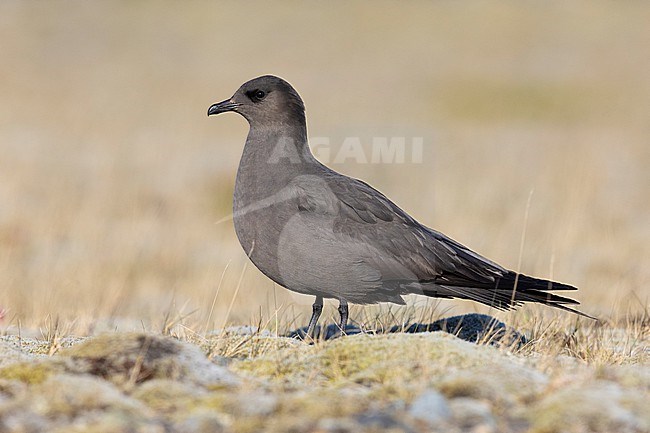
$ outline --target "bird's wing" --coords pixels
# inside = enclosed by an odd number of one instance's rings
[[[381,193],[363,182],[336,174],[326,176],[316,176],[305,182],[298,182],[295,187],[299,211],[320,218],[326,218],[332,225],[329,241],[334,240],[343,256],[353,253],[358,262],[378,272],[382,290],[400,301],[399,294],[418,293],[434,297],[471,299],[499,309],[515,308],[524,302],[538,302],[590,317],[565,305],[578,301],[551,293],[550,290],[576,290],[574,286],[516,274],[483,257],[445,235],[421,225]]]
[[[333,230],[335,235],[344,240],[361,242],[372,246],[373,253],[363,260],[379,270],[385,279],[399,279],[407,274],[419,281],[430,281],[439,284],[459,284],[491,283],[508,271],[442,234],[420,224],[380,192],[362,181],[334,173],[317,176],[301,176],[294,183],[299,210],[303,212],[331,216],[333,220]]]

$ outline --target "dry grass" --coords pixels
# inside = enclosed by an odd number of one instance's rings
[[[523,355],[540,354],[546,357],[549,361],[555,359],[560,355],[568,356],[579,359],[588,364],[598,365],[650,364],[650,317],[646,311],[641,314],[619,315],[599,321],[586,320],[582,318],[559,316],[551,320],[545,320],[539,316],[526,317],[517,324],[517,328],[530,330],[530,342],[518,351]]]
[[[231,94],[242,81],[265,72],[281,75],[295,84],[307,103],[311,136],[329,137],[335,150],[346,136],[358,136],[367,143],[375,136],[425,137],[423,164],[338,164],[333,167],[371,182],[419,219],[507,266],[521,265],[522,272],[570,282],[582,288],[578,295],[586,312],[605,318],[600,325],[531,310],[503,317],[534,333],[536,351],[561,350],[588,361],[611,362],[643,358],[637,341],[647,342],[647,307],[650,294],[650,163],[648,117],[650,106],[649,8],[645,3],[462,4],[450,3],[298,5],[290,2],[265,11],[263,4],[144,2],[41,3],[3,2],[0,6],[0,96],[0,309],[7,310],[0,322],[7,332],[38,328],[53,342],[63,334],[85,335],[107,329],[144,329],[201,336],[228,323],[260,324],[276,333],[305,323],[311,300],[276,287],[246,262],[230,223],[214,224],[229,212],[235,171],[247,129],[236,116],[208,120],[204,113],[210,104]],[[394,322],[413,314],[430,317],[432,303],[422,307],[353,309],[353,319],[363,323]],[[436,312],[489,311],[468,302],[443,301]],[[623,328],[622,343],[601,351],[598,344],[615,339]]]

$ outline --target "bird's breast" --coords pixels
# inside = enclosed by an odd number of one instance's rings
[[[280,284],[285,285],[280,272],[278,262],[278,250],[283,230],[287,223],[297,211],[295,204],[283,197],[281,191],[268,188],[258,188],[243,187],[240,178],[236,183],[233,204],[233,220],[236,234],[243,249],[256,267],[270,278]]]

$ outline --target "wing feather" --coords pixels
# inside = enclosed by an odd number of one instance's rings
[[[331,215],[334,219],[333,231],[343,237],[369,243],[379,252],[380,257],[366,257],[366,262],[380,271],[384,279],[395,279],[400,277],[400,272],[395,273],[395,266],[387,266],[388,261],[397,261],[403,268],[402,276],[409,275],[412,280],[434,281],[443,276],[448,280],[487,283],[491,283],[507,271],[497,264],[486,259],[446,236],[420,224],[380,192],[364,182],[334,173],[329,173],[325,176],[300,176],[294,183],[298,199],[298,208],[302,211]]]

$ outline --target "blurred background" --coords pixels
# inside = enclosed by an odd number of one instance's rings
[[[174,321],[197,331],[233,324],[283,322],[286,327],[306,324],[312,300],[276,286],[249,264],[235,236],[231,221],[216,223],[230,213],[235,175],[248,124],[236,114],[207,119],[207,106],[229,97],[244,81],[263,74],[276,74],[290,81],[305,100],[310,136],[328,138],[334,154],[348,136],[369,145],[375,137],[423,137],[423,163],[364,164],[351,159],[329,166],[369,182],[418,219],[509,268],[578,285],[582,310],[595,315],[647,308],[650,289],[650,6],[645,2],[435,2],[309,3],[132,1],[80,2],[66,1],[34,2],[4,1],[0,3],[0,312],[2,329],[61,326],[80,335],[102,328],[157,328]],[[439,307],[451,313],[489,310],[467,301],[443,301]],[[362,307],[354,307],[351,318],[362,316]],[[330,320],[335,306],[328,304],[325,316]]]

